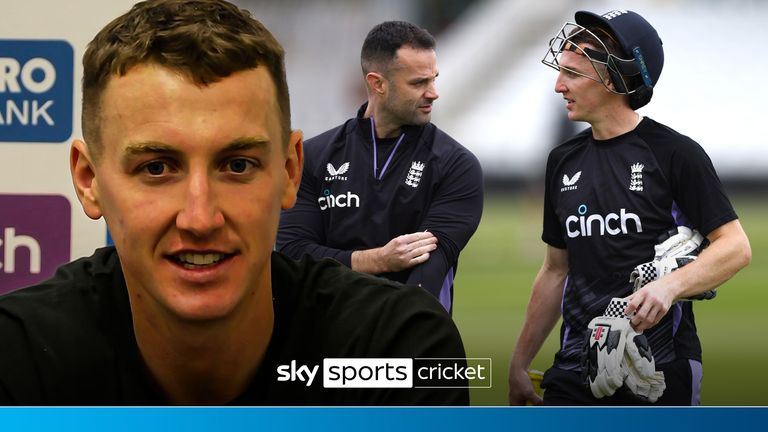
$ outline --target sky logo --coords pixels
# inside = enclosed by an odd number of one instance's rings
[[[74,52],[72,47],[67,41],[51,40],[0,40],[0,142],[66,142],[72,134],[73,116],[73,102]]]
[[[55,195],[0,195],[0,295],[50,278],[58,266],[70,260],[71,226],[71,208],[67,197]]]

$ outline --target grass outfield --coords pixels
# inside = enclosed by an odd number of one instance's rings
[[[464,339],[468,357],[490,357],[493,361],[493,385],[491,389],[472,389],[472,405],[506,405],[507,364],[524,316],[532,282],[543,258],[545,246],[540,240],[541,222],[541,196],[538,191],[526,196],[487,196],[482,223],[462,255],[456,283],[454,317]],[[768,337],[761,333],[768,330],[767,307],[768,253],[768,201],[763,197],[736,197],[732,200],[752,246],[753,258],[752,264],[720,288],[715,301],[696,303],[695,312],[703,347],[704,375],[702,394],[702,405],[768,405],[768,376],[764,369],[768,356]],[[532,364],[533,368],[545,370],[550,366],[558,345],[558,325]]]

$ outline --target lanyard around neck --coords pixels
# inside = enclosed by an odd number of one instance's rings
[[[397,149],[404,138],[405,134],[406,133],[402,132],[392,151],[390,153],[387,159],[378,176],[377,175],[377,148],[375,128],[374,121],[373,117],[370,117],[371,129],[372,140],[373,146],[373,172],[374,176],[377,180],[381,180]]]

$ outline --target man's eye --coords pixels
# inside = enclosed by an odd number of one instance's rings
[[[230,172],[237,173],[243,173],[247,170],[254,165],[251,161],[241,158],[235,158],[237,159],[232,159],[227,162],[227,168]]]
[[[163,174],[166,170],[166,163],[159,161],[154,161],[147,163],[144,167],[147,173],[153,176],[158,176]]]

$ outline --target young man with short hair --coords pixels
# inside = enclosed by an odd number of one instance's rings
[[[534,392],[526,370],[561,315],[561,344],[553,365],[544,375],[544,405],[623,405],[648,403],[624,388],[607,397],[597,398],[582,377],[584,361],[594,361],[584,349],[591,319],[603,315],[612,297],[626,298],[628,305],[623,312],[631,318],[631,326],[646,337],[658,371],[663,373],[666,389],[656,403],[662,405],[698,405],[702,373],[701,354],[691,303],[680,301],[720,286],[748,263],[751,257],[750,245],[706,153],[695,141],[634,111],[649,102],[661,73],[664,58],[661,40],[653,26],[633,11],[616,10],[600,15],[584,11],[576,12],[575,23],[566,23],[551,42],[543,62],[559,71],[554,90],[563,96],[570,121],[586,121],[592,126],[551,151],[547,164],[542,240],[547,244],[545,260],[534,282],[526,316],[509,367],[509,404],[542,403]],[[695,229],[708,238],[710,244],[695,261],[634,291],[628,277],[635,266],[653,259],[658,235],[677,225]]]

